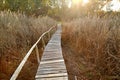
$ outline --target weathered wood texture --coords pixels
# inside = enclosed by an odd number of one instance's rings
[[[47,45],[44,50],[44,53],[43,53],[41,61],[37,71],[36,77],[35,75],[36,80],[68,80],[68,76],[66,68],[62,54],[61,45],[61,25],[58,25],[57,31],[55,33],[52,37],[48,44]]]

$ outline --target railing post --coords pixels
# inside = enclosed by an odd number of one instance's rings
[[[57,26],[55,26],[55,30],[57,30]]]
[[[43,48],[45,48],[45,43],[42,37],[42,40]]]
[[[50,36],[51,38],[49,31],[48,33],[48,37],[50,40]]]
[[[77,80],[77,76],[75,76],[75,80]]]
[[[39,51],[37,45],[36,46],[36,53],[38,64],[40,62],[39,53]]]

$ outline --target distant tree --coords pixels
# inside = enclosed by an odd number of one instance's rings
[[[67,7],[66,0],[1,0],[0,3],[0,10],[9,10],[14,11],[18,12],[16,11],[27,13],[25,14],[31,15],[35,14],[36,16],[40,15],[44,15],[42,16],[47,15],[48,15],[52,17],[58,17],[60,18],[62,14],[64,14],[66,9],[67,9],[66,5]]]

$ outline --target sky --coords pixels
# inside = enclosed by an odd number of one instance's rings
[[[82,1],[83,6],[84,5],[88,3],[89,1],[90,0],[67,0],[68,2],[68,7],[70,8],[72,4],[78,5],[77,4],[81,1]]]
[[[102,10],[107,11],[111,10],[114,11],[120,11],[120,0],[113,0],[109,2],[102,8]],[[82,0],[67,0],[68,2],[68,7],[70,8],[72,4],[78,5],[77,4]],[[84,3],[82,3],[84,6],[88,4],[86,3],[89,3],[89,0],[83,0],[82,2]]]
[[[120,11],[120,1],[118,0],[112,0],[112,1],[106,4],[102,9],[102,10],[107,11],[111,10],[114,11]]]

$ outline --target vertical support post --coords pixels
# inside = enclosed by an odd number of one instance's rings
[[[37,45],[36,46],[36,53],[38,64],[40,62],[39,53]]]
[[[49,31],[48,33],[48,37],[50,40],[50,36],[51,38]]]
[[[57,30],[57,26],[55,26],[56,31]]]
[[[75,80],[77,80],[77,76],[75,76]]]
[[[42,36],[42,40],[43,48],[45,48],[45,43],[43,38]]]

